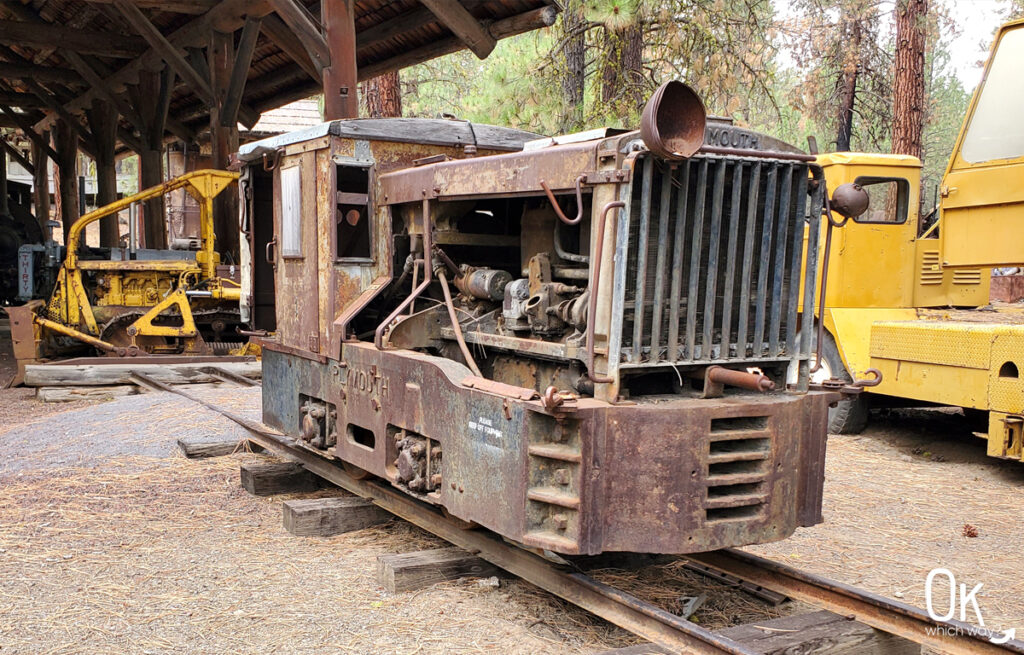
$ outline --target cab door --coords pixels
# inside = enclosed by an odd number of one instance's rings
[[[1024,123],[1020,115],[1024,102],[1024,20],[1004,25],[998,34],[985,69],[985,75],[974,96],[941,187],[941,214],[939,232],[942,243],[942,265],[951,267],[1019,265],[1024,262],[1024,253],[1020,245],[1024,235]]]
[[[266,249],[267,257],[275,266],[277,340],[284,346],[319,354],[321,349],[319,318],[319,303],[315,151],[283,157],[274,175],[274,237]]]

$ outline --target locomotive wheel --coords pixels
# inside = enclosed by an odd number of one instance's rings
[[[144,314],[132,312],[118,315],[103,325],[100,331],[100,339],[119,347],[128,347],[133,343],[127,332],[127,328]],[[142,352],[152,352],[154,348],[165,346],[169,343],[166,337],[159,336],[137,336],[135,343]],[[107,353],[112,357],[117,354]]]
[[[870,400],[864,392],[848,400],[839,401],[835,407],[830,407],[828,417],[828,432],[834,434],[858,434],[866,428],[869,418]],[[826,330],[822,347],[821,367],[811,375],[811,382],[818,383],[834,377],[852,384],[853,379],[846,369],[833,337]]]

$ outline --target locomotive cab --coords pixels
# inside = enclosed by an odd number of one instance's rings
[[[641,132],[601,130],[545,140],[516,130],[451,121],[408,119],[345,120],[242,147],[243,229],[250,238],[243,275],[243,310],[257,328],[273,319],[276,334],[264,341],[264,421],[321,455],[382,479],[462,520],[478,524],[522,544],[568,555],[606,551],[685,553],[777,540],[820,520],[826,417],[831,394],[807,391],[812,329],[816,244],[803,248],[804,223],[821,219],[822,171],[792,147],[721,121],[704,121],[703,108],[680,128],[655,107]],[[272,277],[275,288],[273,311],[258,295],[260,275]],[[676,102],[680,90],[671,88],[660,101]]]

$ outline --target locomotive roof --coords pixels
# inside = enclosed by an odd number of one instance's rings
[[[402,142],[444,146],[474,145],[482,149],[513,152],[522,150],[526,142],[540,138],[541,135],[516,129],[451,119],[399,118],[331,120],[306,129],[275,136],[240,146],[238,158],[246,162],[258,157],[267,151],[329,135],[352,139]]]

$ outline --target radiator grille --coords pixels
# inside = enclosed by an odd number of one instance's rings
[[[620,223],[619,243],[626,242],[624,278],[620,280],[622,317],[619,349],[620,359],[626,366],[645,365],[790,359],[809,352],[809,334],[799,342],[798,300],[805,218],[820,216],[821,191],[808,195],[808,163],[791,161],[706,157],[671,163],[647,156],[636,163],[627,220]],[[817,229],[809,230],[808,238],[813,244],[806,276],[812,281],[817,252]],[[805,302],[813,311],[813,297],[805,293]]]
[[[953,271],[953,284],[958,285],[977,285],[981,283],[981,271],[977,269],[958,269]]]
[[[920,278],[921,285],[941,285],[943,280],[943,273],[940,264],[940,255],[938,250],[927,250],[922,253],[922,260]]]

